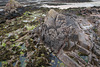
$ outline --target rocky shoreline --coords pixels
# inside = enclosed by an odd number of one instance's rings
[[[63,10],[55,8],[53,9],[38,7],[30,6],[26,6],[28,7],[20,7],[11,12],[7,14],[4,11],[0,12],[0,56],[0,63],[2,63],[2,66],[13,67],[22,67],[23,64],[24,66],[25,67],[47,67],[49,66],[53,67],[58,66],[64,67],[86,67],[84,66],[91,67],[99,67],[100,65],[100,29],[100,7],[79,8],[77,8],[63,9]],[[56,61],[53,59],[51,59],[52,55],[59,58],[62,61]],[[55,63],[57,64],[54,66],[53,65]]]
[[[71,9],[64,11],[63,9],[63,14],[59,14],[59,13],[53,10],[50,10],[47,15],[43,24],[39,25],[41,26],[35,29],[37,30],[32,32],[37,33],[39,33],[40,36],[46,46],[50,47],[51,51],[53,51],[60,60],[64,62],[66,66],[71,67],[86,67],[84,66],[91,67],[99,67],[100,65],[100,47],[100,36],[99,38],[100,34],[99,30],[100,28],[100,21],[99,23],[100,16],[99,7],[95,7],[91,8],[87,8],[75,9]],[[69,13],[64,13],[64,12],[68,12]],[[78,16],[77,14],[78,12]]]

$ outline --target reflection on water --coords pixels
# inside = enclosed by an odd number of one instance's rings
[[[51,54],[51,58],[50,56],[52,66],[49,67],[61,67],[61,65],[65,65],[61,62],[63,61],[61,61],[55,56]],[[20,66],[23,67],[27,66],[26,65],[25,60],[29,60],[25,58],[27,57],[24,55],[19,57],[21,64]],[[26,49],[25,45],[23,44],[21,48],[22,49]],[[2,62],[0,62],[0,67],[2,67]],[[14,65],[12,66],[15,66],[16,62],[12,64]]]
[[[21,67],[25,67],[26,63],[25,64],[25,60],[27,60],[25,54],[24,56],[20,56]],[[26,49],[25,44],[23,44],[21,48],[21,49],[25,50],[23,49]]]
[[[51,56],[50,60],[51,58],[51,63],[53,65],[49,67],[61,67],[65,66],[63,62],[59,60],[56,56],[52,55]]]
[[[21,67],[25,67],[26,63],[25,62],[26,58],[22,56],[20,56]]]
[[[50,56],[52,66],[49,67],[58,67],[56,66],[60,67],[65,65],[61,62],[63,61],[61,61],[55,56],[51,55],[51,58]],[[26,57],[22,56],[20,56],[21,67],[25,67],[26,63],[25,62],[26,59],[27,61]]]
[[[2,67],[2,63],[0,61],[0,67]]]

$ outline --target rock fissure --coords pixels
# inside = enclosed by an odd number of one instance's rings
[[[99,45],[98,47],[95,45],[93,44],[96,44],[95,37],[95,31],[94,34],[92,29],[94,25],[92,24],[87,20],[81,17],[80,18],[76,16],[77,17],[73,19],[71,15],[69,16],[57,13],[57,12],[52,9],[48,12],[48,13],[43,24],[40,25],[41,29],[42,29],[40,33],[40,37],[41,37],[43,41],[46,46],[50,47],[50,48],[53,52],[54,53],[55,53],[58,58],[66,64],[66,66],[71,67],[93,67],[91,66],[97,67],[95,66],[99,67],[100,65],[99,66],[100,58],[99,60],[100,56],[99,58],[100,52],[99,54],[100,49],[98,49]],[[84,57],[85,59],[82,58]],[[97,62],[99,63],[94,63]],[[98,40],[97,42],[99,42]]]

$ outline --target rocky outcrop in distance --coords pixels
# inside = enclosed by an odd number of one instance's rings
[[[49,0],[50,1],[55,1],[68,2],[84,2],[93,1],[91,0]],[[24,2],[27,1],[27,2],[30,1],[49,1],[47,0],[25,0],[24,1]],[[10,1],[8,0],[0,0],[0,1],[5,2]],[[21,2],[23,1],[23,0],[15,0]]]
[[[92,0],[53,0],[55,1],[66,2],[88,2]]]
[[[21,7],[21,4],[18,2],[14,0],[10,0],[6,5],[4,11],[8,12],[9,13],[14,12],[17,8]]]
[[[96,24],[93,24],[86,19],[85,19],[82,17],[78,17],[75,15],[73,16],[69,14],[66,15],[60,14],[54,10],[52,8],[48,13],[46,17],[45,18],[44,23],[40,25],[40,26],[35,29],[34,30],[32,33],[37,33],[40,37],[41,39],[47,47],[49,47],[53,53],[55,53],[58,58],[66,64],[66,66],[71,67],[100,67],[100,39],[99,34],[95,33],[93,30],[93,29],[95,25]],[[98,23],[98,30],[100,27],[100,23]],[[100,31],[97,32],[100,33]]]
[[[9,0],[9,1],[5,6],[4,10],[0,12],[0,23],[2,23],[6,22],[6,19],[13,19],[14,18],[22,15],[24,11],[24,9],[20,3],[14,0]]]

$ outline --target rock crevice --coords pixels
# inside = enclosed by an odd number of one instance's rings
[[[50,47],[51,50],[56,54],[58,58],[66,64],[66,66],[71,67],[93,67],[91,66],[96,67],[100,67],[100,52],[99,54],[100,48],[99,50],[100,45],[99,44],[98,45],[99,41],[97,41],[95,36],[93,36],[97,34],[92,30],[93,26],[96,26],[92,24],[87,20],[82,17],[77,17],[77,16],[75,17],[71,15],[66,15],[60,14],[52,9],[48,12],[48,13],[43,24],[42,24],[37,28],[36,29],[38,29],[38,34],[39,33],[41,38],[46,46]],[[99,35],[98,38],[100,39]],[[36,32],[37,30],[35,31]],[[95,63],[96,62],[98,63]]]

